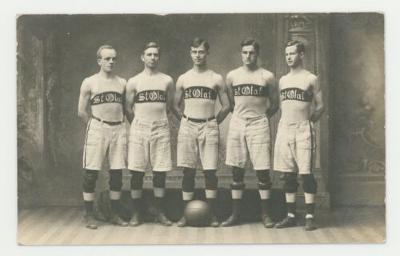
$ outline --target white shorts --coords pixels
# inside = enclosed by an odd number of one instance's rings
[[[197,167],[198,158],[199,156],[203,169],[204,170],[216,170],[218,166],[219,131],[219,128],[216,119],[200,123],[187,120],[186,118],[182,117],[178,134],[177,153],[177,165],[180,167],[186,167],[196,169]]]
[[[169,124],[167,119],[155,121],[148,121],[135,118],[131,125],[129,138],[128,161],[128,168],[132,170],[145,172],[149,165],[151,166],[153,171],[163,172],[172,170],[171,148],[170,139],[170,133]]]
[[[299,172],[299,174],[310,174],[314,165],[315,153],[315,133],[312,125],[310,121],[307,120],[299,122],[289,123],[280,122],[278,128],[274,153],[274,169],[278,171],[285,172]]]
[[[109,125],[92,118],[88,122],[83,154],[83,168],[91,170],[101,170],[105,158],[108,157],[109,165],[110,169],[122,169],[126,168],[127,140],[127,128],[124,122],[117,125]]]
[[[226,157],[226,164],[232,166],[243,168],[245,167],[247,160],[247,155],[249,155],[254,170],[267,170],[271,168],[270,159],[270,131],[268,118],[264,115],[258,117],[245,119],[241,118],[234,114],[231,119],[227,138]]]

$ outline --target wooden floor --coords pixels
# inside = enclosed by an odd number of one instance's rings
[[[302,226],[285,229],[266,229],[259,223],[248,223],[233,227],[208,228],[197,228],[191,227],[179,228],[175,226],[169,227],[163,227],[158,224],[146,223],[138,227],[118,227],[103,222],[96,231],[84,228],[83,212],[81,208],[63,207],[43,207],[43,208],[19,210],[18,219],[18,242],[22,245],[102,245],[111,244],[115,245],[126,244],[132,245],[139,244],[220,244],[224,243],[229,244],[287,244],[294,243],[298,244],[311,243],[383,243],[385,239],[385,216],[383,208],[342,208],[329,213],[320,214],[318,221],[320,228],[311,232],[305,232]]]

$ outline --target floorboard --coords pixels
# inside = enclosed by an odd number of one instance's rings
[[[207,227],[188,227],[180,228],[175,225],[170,227],[164,227],[157,223],[145,223],[137,227],[119,227],[100,221],[98,230],[90,230],[85,228],[82,208],[64,207],[40,207],[42,208],[26,209],[20,210],[18,214],[18,243],[22,245],[128,245],[151,244],[324,244],[337,243],[341,244],[352,243],[384,243],[386,239],[385,217],[384,208],[371,207],[357,208],[343,208],[327,213],[321,213],[318,219],[319,229],[311,232],[306,232],[303,226],[305,221],[300,219],[297,227],[282,229],[266,229],[260,222],[246,223],[231,227],[221,227],[217,228]]]

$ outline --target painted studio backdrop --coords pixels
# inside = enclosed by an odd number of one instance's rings
[[[18,18],[17,87],[18,103],[18,202],[20,207],[43,205],[81,205],[82,155],[85,125],[77,116],[78,97],[81,83],[84,78],[97,72],[96,51],[101,44],[110,44],[118,50],[117,74],[127,79],[141,71],[143,67],[140,57],[142,46],[149,40],[157,40],[161,46],[160,70],[176,79],[192,66],[189,51],[190,42],[196,35],[204,38],[210,42],[209,68],[226,77],[227,72],[241,65],[240,52],[240,40],[249,36],[257,39],[261,46],[260,65],[274,73],[277,79],[287,72],[284,56],[284,43],[290,39],[299,39],[306,43],[306,68],[319,76],[325,102],[327,108],[318,126],[318,153],[315,173],[319,183],[318,202],[325,207],[341,205],[384,205],[385,187],[384,144],[385,138],[384,121],[384,32],[383,15],[370,13],[354,14],[205,14],[187,15],[179,14],[162,16],[156,15],[25,15]],[[221,126],[220,161],[219,172],[221,189],[228,188],[231,178],[230,170],[224,165],[226,136],[230,115]],[[167,188],[179,188],[181,183],[181,173],[177,168],[168,175]],[[176,159],[176,136],[179,125],[176,119],[171,120],[174,163]],[[249,189],[256,187],[255,173],[249,169],[246,173],[246,182]],[[279,113],[271,121],[272,143],[275,137]],[[98,191],[106,188],[106,172],[99,181]],[[127,171],[124,175],[124,188],[129,189],[129,175]],[[280,185],[280,178],[274,174],[274,186],[278,189]],[[199,172],[197,178],[201,187],[203,175]],[[146,187],[150,186],[150,179],[146,179]]]

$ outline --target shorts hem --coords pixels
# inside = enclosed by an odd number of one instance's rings
[[[253,168],[255,171],[260,170],[271,170],[271,166],[269,164],[268,166],[262,167],[254,167],[253,165]]]
[[[129,166],[128,165],[128,169],[132,171],[145,172],[146,172],[146,168],[142,168],[138,167],[140,168]]]
[[[285,169],[281,168],[277,168],[273,170],[275,171],[289,173],[296,173],[297,171],[293,169]]]
[[[206,167],[203,166],[202,170],[216,170],[219,168],[216,166],[204,166]]]
[[[231,162],[225,162],[225,164],[232,167],[245,168],[245,165],[235,164]]]
[[[125,165],[121,166],[117,166],[117,167],[112,166],[111,168],[111,165],[109,169],[112,170],[126,169],[128,167]]]
[[[300,171],[299,169],[298,173],[301,174],[311,174],[314,173],[310,170],[306,171]]]
[[[172,165],[171,167],[161,168],[156,168],[152,169],[152,171],[161,172],[167,172],[172,171]]]
[[[183,168],[187,167],[186,168],[196,169],[197,167],[197,165],[182,164],[177,164],[177,167],[185,167]]]

